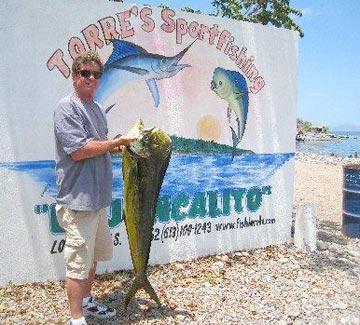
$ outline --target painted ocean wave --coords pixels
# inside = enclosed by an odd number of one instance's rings
[[[228,188],[248,187],[257,185],[259,186],[264,185],[269,178],[288,161],[294,157],[295,153],[285,153],[281,154],[256,154],[236,156],[232,162],[230,156],[218,154],[210,155],[192,154],[194,155],[180,154],[172,156],[166,173],[161,191],[161,196],[165,195],[172,196],[182,192],[192,195],[198,192],[202,192]],[[55,198],[56,194],[55,167],[55,162],[51,160],[35,161],[20,162],[0,163],[0,168],[23,173],[31,177],[43,186],[42,196],[46,194]],[[123,186],[121,164],[121,158],[112,158],[113,172],[113,198],[123,197]]]

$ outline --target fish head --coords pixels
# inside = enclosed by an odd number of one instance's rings
[[[211,88],[220,98],[225,99],[229,98],[233,93],[234,91],[234,86],[231,75],[230,75],[228,71],[222,68],[218,67],[214,70],[213,77],[211,83]]]
[[[158,128],[154,127],[149,129],[145,129],[142,120],[138,120],[135,124],[129,131],[128,135],[135,136],[137,137],[137,140],[132,143],[130,147],[126,149],[130,156],[135,159],[147,159],[152,158],[159,159],[163,159],[171,155],[171,140],[169,136]]]
[[[153,60],[152,69],[156,72],[157,76],[156,80],[157,79],[169,78],[170,77],[175,76],[178,72],[187,67],[191,66],[187,64],[178,64],[178,60],[174,57],[162,57],[161,59],[154,61]]]
[[[217,67],[214,71],[212,80],[211,81],[211,88],[220,98],[230,101],[228,100],[232,97],[237,100],[243,100],[243,105],[248,106],[249,97],[249,93],[245,77],[237,71],[232,71]]]
[[[154,71],[158,73],[158,78],[156,79],[168,78],[173,76],[177,74],[178,72],[187,67],[191,67],[190,65],[186,64],[179,64],[180,61],[184,56],[196,40],[193,42],[176,55],[172,57],[168,57],[162,56],[157,55],[158,60],[154,60],[154,64],[152,67]]]
[[[172,76],[177,74],[178,72],[187,67],[191,67],[191,65],[187,64],[178,64],[175,62],[170,62],[170,63],[167,67],[167,72]]]

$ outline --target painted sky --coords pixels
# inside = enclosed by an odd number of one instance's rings
[[[359,62],[360,44],[358,17],[360,17],[360,7],[357,0],[334,0],[330,1],[292,0],[291,5],[303,11],[303,16],[297,20],[306,35],[299,42],[298,117],[309,121],[315,124],[323,124],[329,126],[333,129],[343,130],[360,129],[360,66]],[[211,1],[175,0],[142,0],[145,4],[156,6],[163,2],[175,10],[186,6],[200,10],[204,13],[214,13],[214,9],[211,5]],[[142,4],[141,1],[123,1],[127,3],[135,3]]]

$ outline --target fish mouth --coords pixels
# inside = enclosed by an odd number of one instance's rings
[[[185,68],[190,67],[192,66],[188,64],[177,64],[176,62],[172,62],[163,72],[174,73],[176,73],[180,71]]]
[[[187,67],[191,67],[191,65],[187,64],[178,64],[178,62],[173,62],[169,67],[169,68],[173,67],[175,69],[173,70],[178,70],[179,68],[182,69]]]
[[[146,158],[144,157],[139,154],[131,147],[127,147],[128,153],[129,151],[130,156],[136,160],[143,158]]]
[[[132,146],[130,146],[126,148],[128,151],[129,155],[133,158],[137,160],[144,157],[141,156],[141,155],[136,152]],[[116,139],[121,137],[122,135],[123,134],[118,134],[112,139]],[[120,151],[121,153],[121,148]]]
[[[216,82],[215,84],[214,80],[211,80],[210,84],[211,90],[215,90],[216,88]]]
[[[150,140],[152,132],[157,128],[155,127],[149,128],[144,130],[143,125],[140,128],[140,134],[135,142],[128,147],[127,148],[129,155],[136,160],[148,158],[151,154],[143,150],[144,146],[144,144]]]

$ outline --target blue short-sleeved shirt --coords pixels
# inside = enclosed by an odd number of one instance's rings
[[[88,103],[81,100],[76,94],[71,94],[63,99],[58,103],[54,113],[54,127],[56,147],[56,163],[57,203],[64,207],[76,210],[97,210],[109,206],[111,202],[112,192],[112,180],[111,157],[109,152],[102,155],[77,162],[70,157],[70,154],[83,147],[91,140],[107,140],[107,123],[105,114],[101,107],[96,102]]]

